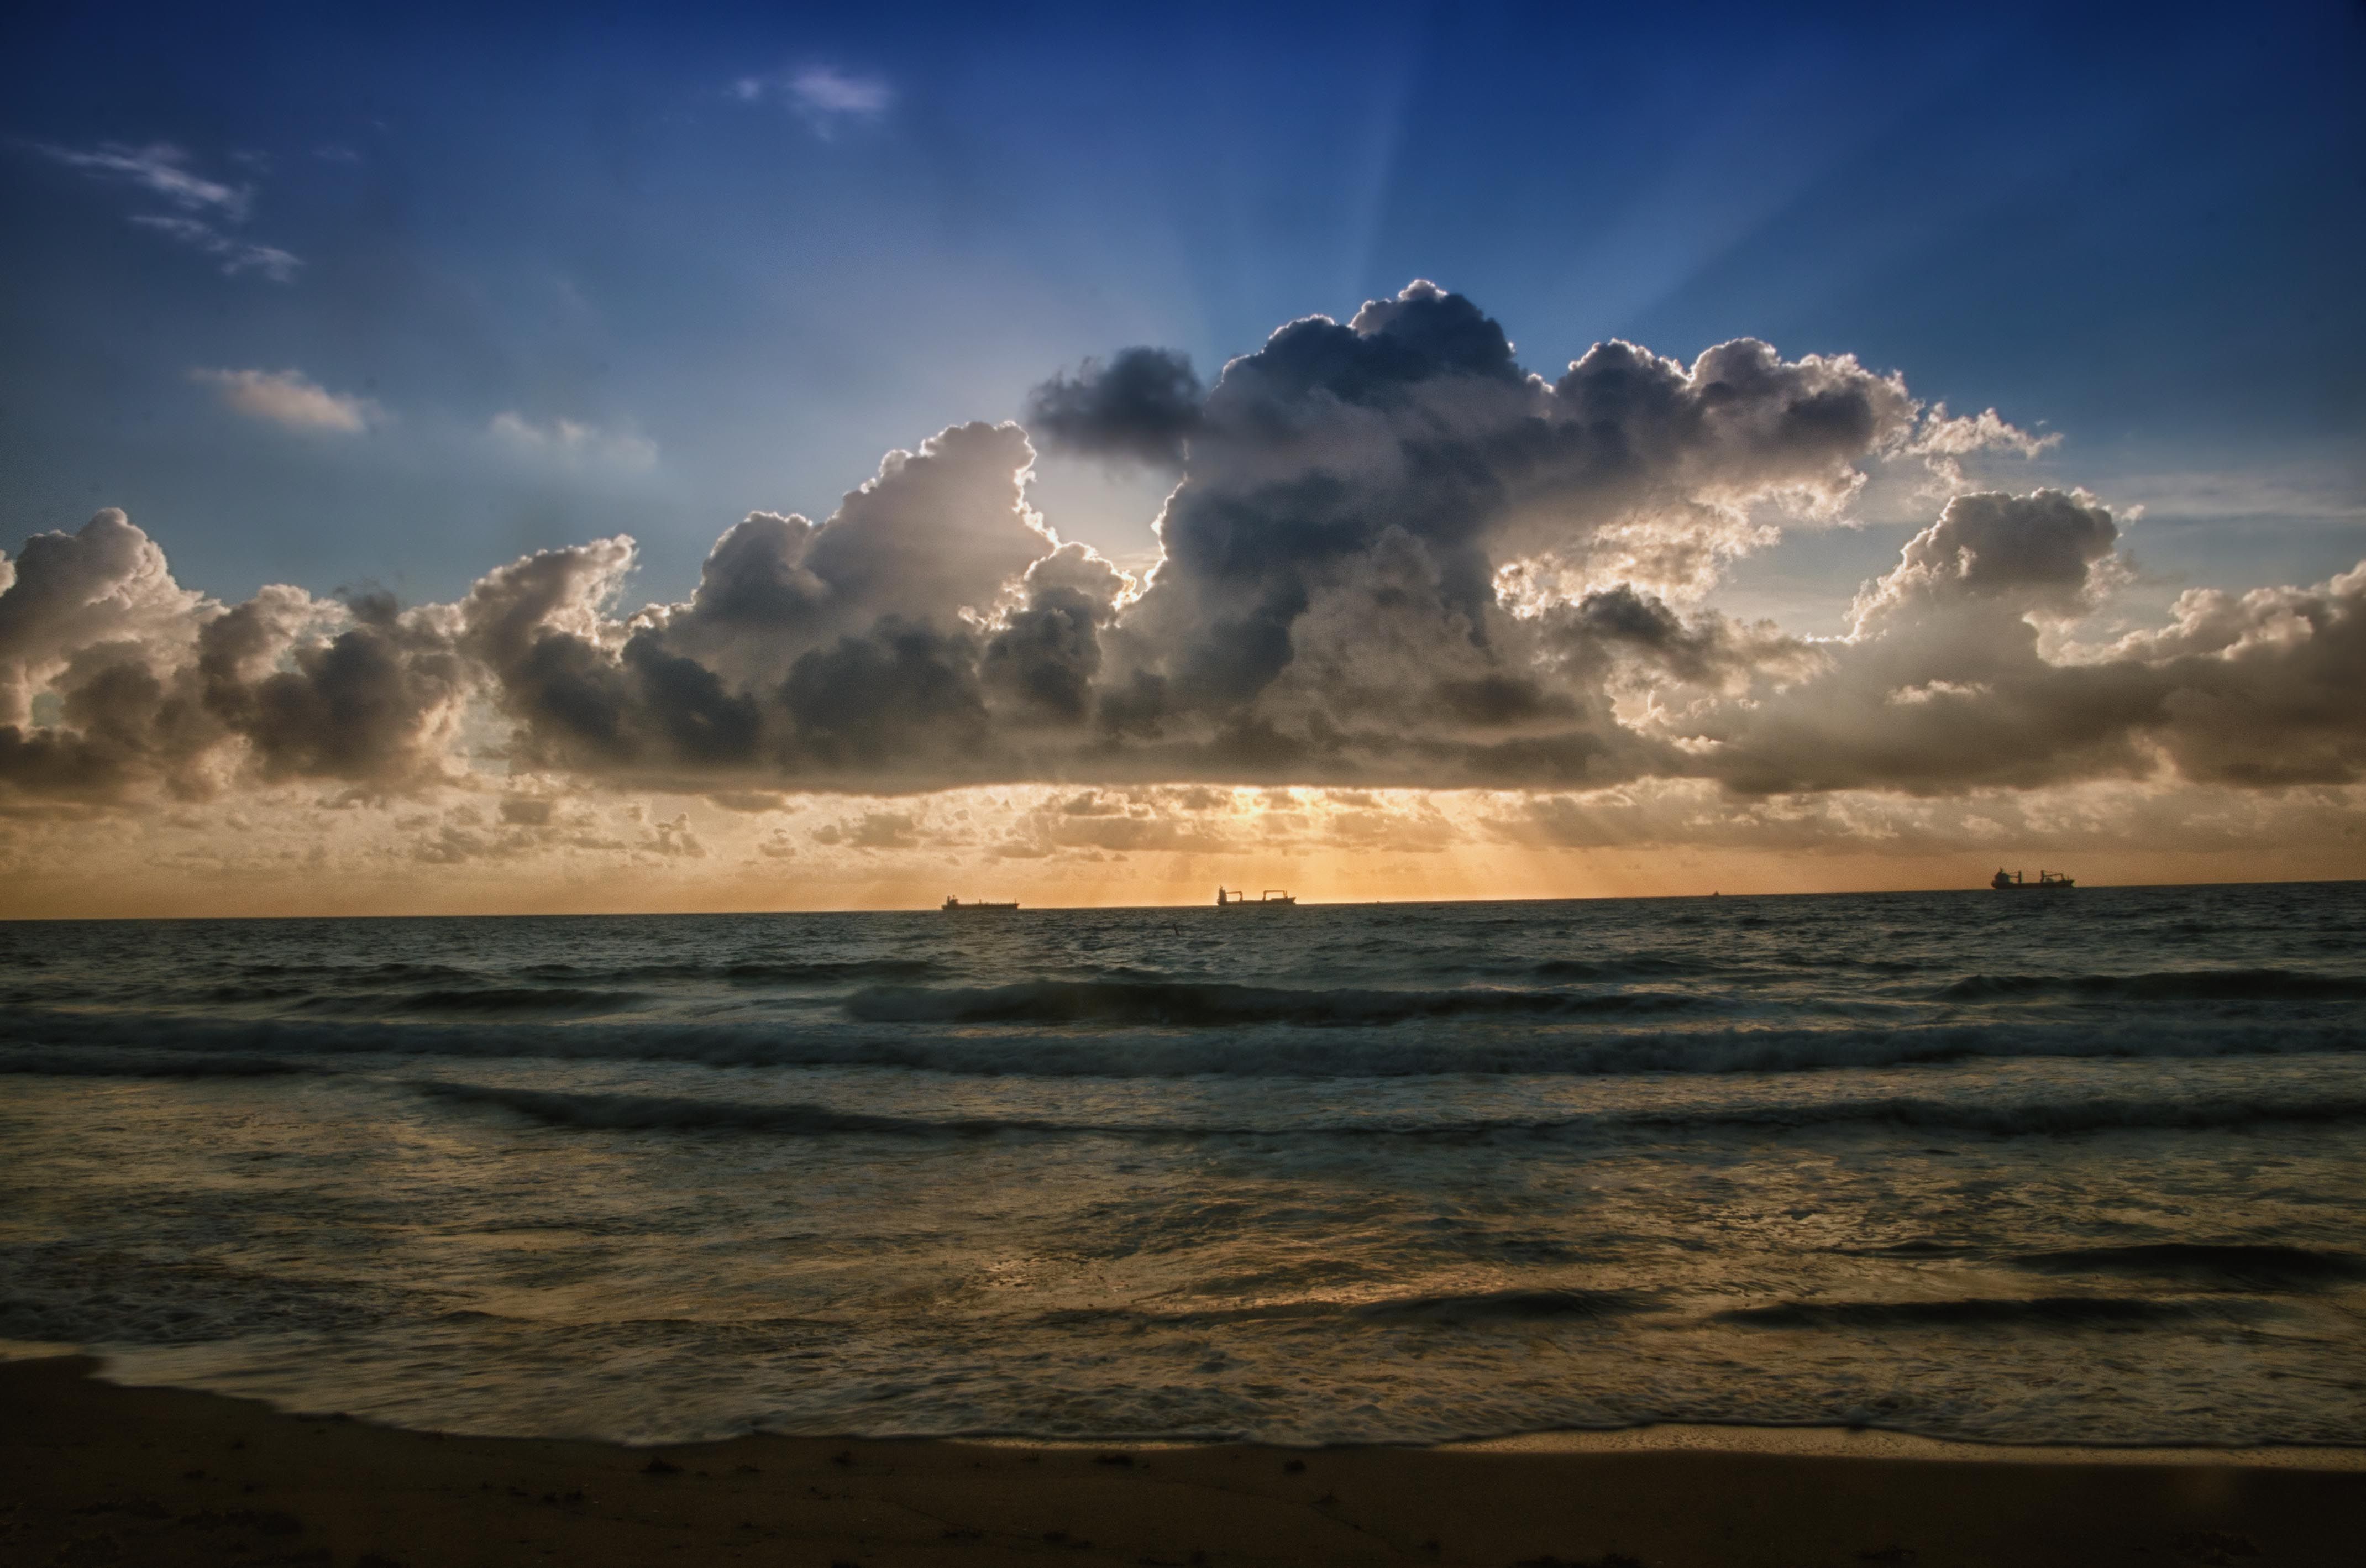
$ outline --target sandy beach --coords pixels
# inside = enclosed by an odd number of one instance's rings
[[[1442,1449],[1287,1450],[1243,1445],[1069,1448],[948,1441],[852,1441],[769,1436],[652,1450],[594,1442],[462,1438],[383,1428],[336,1416],[295,1416],[219,1395],[105,1383],[86,1358],[0,1364],[0,1558],[17,1564],[306,1563],[326,1565],[746,1563],[897,1565],[1017,1562],[1208,1568],[1227,1564],[1737,1565],[2329,1564],[2354,1561],[2366,1515],[2366,1470],[2360,1450],[2089,1452],[1973,1449],[1867,1434],[1669,1429]]]

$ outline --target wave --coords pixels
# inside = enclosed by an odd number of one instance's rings
[[[1379,1321],[1413,1320],[1452,1324],[1470,1321],[1534,1321],[1570,1318],[1600,1318],[1645,1311],[1659,1300],[1655,1294],[1622,1291],[1556,1288],[1390,1299],[1363,1303],[1350,1309],[1350,1316]]]
[[[2119,976],[1975,975],[1950,984],[1935,993],[1942,999],[1954,1001],[2080,999],[2152,1002],[2203,1001],[2280,1001],[2299,1002],[2366,1000],[2366,978],[2321,975],[2274,968],[2173,970]]]
[[[2366,1278],[2366,1258],[2353,1253],[2270,1244],[2160,1243],[2059,1250],[2021,1255],[2012,1260],[2018,1268],[2048,1274],[2105,1274],[2205,1282],[2236,1288],[2268,1287],[2304,1288]]]
[[[1122,1024],[1197,1027],[1252,1024],[1321,1026],[1385,1025],[1417,1020],[1501,1017],[1561,1017],[1687,1010],[1704,1006],[1704,998],[1668,992],[1570,993],[1566,991],[1471,988],[1440,990],[1337,989],[1305,990],[1166,981],[1038,981],[987,987],[873,987],[856,992],[844,1003],[849,1015],[862,1021],[912,1023]]]
[[[1346,1302],[1320,1298],[1258,1302],[1249,1304],[1159,1310],[1122,1306],[1061,1309],[1045,1313],[1037,1321],[1048,1326],[1117,1325],[1164,1327],[1204,1327],[1261,1322],[1346,1318],[1382,1324],[1398,1322],[1455,1325],[1470,1323],[1515,1323],[1610,1318],[1651,1311],[1662,1300],[1657,1292],[1545,1288]]]
[[[677,1097],[585,1093],[425,1080],[409,1086],[427,1097],[463,1104],[493,1106],[555,1126],[613,1131],[735,1131],[794,1134],[872,1134],[928,1138],[975,1137],[1009,1132],[1048,1133],[1077,1130],[1038,1120],[977,1118],[930,1120],[843,1111],[809,1104],[716,1101]]]
[[[2255,1318],[2273,1310],[2258,1303],[2088,1296],[2055,1296],[2036,1298],[1961,1298],[1915,1302],[1796,1302],[1718,1313],[1714,1321],[1740,1326],[1769,1328],[1938,1328],[1959,1327],[2049,1328],[2133,1327],[2207,1318]]]
[[[0,1048],[0,1074],[93,1077],[196,1078],[204,1077],[262,1077],[307,1074],[316,1070],[306,1064],[263,1055],[73,1050],[34,1050]]]
[[[1635,1128],[1710,1126],[1797,1130],[1875,1123],[2004,1136],[2082,1134],[2119,1129],[2197,1132],[2238,1129],[2266,1123],[2303,1124],[2366,1122],[2366,1097],[2215,1097],[2187,1100],[2092,1098],[1997,1103],[1971,1103],[1903,1097],[1719,1109],[1702,1112],[1641,1113],[1620,1119]]]
[[[360,1055],[698,1064],[716,1067],[890,1068],[954,1075],[1131,1079],[1206,1076],[1329,1079],[1436,1077],[1773,1074],[2005,1059],[2168,1059],[2353,1054],[2366,1050],[2366,1019],[2291,1022],[2191,1017],[2129,1021],[1939,1024],[1836,1028],[1639,1027],[1582,1020],[1515,1031],[1443,1021],[1429,1030],[1234,1030],[952,1034],[896,1025],[535,1017],[533,1008],[458,1019],[305,1015],[244,1018],[32,1006],[0,1010],[0,1048],[125,1049],[288,1055],[317,1062]]]
[[[374,964],[261,962],[239,964],[236,971],[251,978],[330,981],[337,984],[376,986],[440,982],[478,982],[485,978],[481,972],[450,964],[389,962]]]
[[[500,1108],[552,1126],[610,1131],[718,1131],[794,1136],[873,1134],[922,1139],[971,1138],[1009,1134],[1166,1141],[1206,1139],[1501,1141],[1635,1137],[1700,1133],[1860,1127],[1884,1124],[2001,1136],[2062,1135],[2121,1129],[2191,1131],[2234,1130],[2262,1123],[2366,1122],[2366,1098],[2342,1101],[2260,1100],[2128,1101],[2094,1100],[1990,1106],[1930,1100],[1886,1100],[1774,1107],[1706,1108],[1694,1111],[1583,1113],[1560,1117],[1201,1124],[1184,1121],[1097,1122],[1018,1116],[932,1118],[841,1111],[812,1103],[749,1101],[483,1085],[444,1079],[420,1079],[408,1086],[433,1100]]]
[[[1732,974],[1732,964],[1654,954],[1633,954],[1607,960],[1553,959],[1538,961],[1525,971],[1535,979],[1561,982],[1583,981],[1613,981],[1639,978],[1677,977]]]
[[[809,986],[926,978],[940,967],[934,960],[918,958],[884,957],[869,959],[794,961],[743,959],[602,965],[558,962],[534,964],[490,971],[438,964],[386,963],[377,964],[263,963],[238,965],[238,973],[253,981],[302,981],[350,989],[372,989],[421,985],[490,987],[506,980],[524,980],[544,987],[552,983],[718,982],[740,986]],[[263,996],[303,994],[300,987],[257,992]]]
[[[637,991],[561,987],[492,987],[479,988],[442,988],[360,997],[315,998],[301,1005],[301,1011],[347,1013],[405,1012],[425,1014],[602,1013],[618,1011],[648,998]]]
[[[540,981],[589,978],[648,982],[721,982],[737,986],[826,986],[869,980],[909,980],[928,977],[941,967],[934,960],[916,958],[875,958],[837,961],[735,960],[727,962],[646,964],[614,969],[551,963],[526,966],[515,972],[522,977]]]

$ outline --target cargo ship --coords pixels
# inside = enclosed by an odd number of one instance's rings
[[[998,902],[989,901],[974,901],[964,902],[950,895],[940,908],[946,912],[962,912],[1015,910],[1020,908],[1018,901]]]
[[[2000,868],[1989,883],[1990,887],[1998,890],[2035,889],[2067,890],[2075,886],[2075,880],[2068,875],[2041,871],[2037,883],[2026,883],[2019,872],[2009,874]]]
[[[1251,899],[1245,891],[1234,892],[1219,886],[1216,901],[1218,908],[1294,908],[1295,898],[1285,890],[1266,890],[1256,898]]]

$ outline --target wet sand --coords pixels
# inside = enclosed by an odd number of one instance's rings
[[[12,1565],[300,1563],[324,1565],[780,1563],[826,1568],[1001,1562],[1218,1568],[1237,1564],[1480,1564],[1498,1568],[1624,1564],[1881,1568],[1986,1564],[2275,1565],[2366,1562],[2366,1452],[2354,1450],[2070,1452],[1928,1443],[1876,1434],[1672,1428],[1434,1449],[1283,1450],[1245,1445],[1083,1447],[933,1441],[856,1441],[766,1436],[650,1450],[595,1442],[441,1437],[177,1390],[128,1389],[95,1380],[87,1359],[0,1362],[0,1561]]]

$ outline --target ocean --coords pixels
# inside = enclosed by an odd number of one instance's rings
[[[676,1440],[740,1432],[1418,1442],[1660,1421],[1863,1425],[2000,1443],[2366,1442],[2366,884],[1559,902],[659,917],[14,923],[0,926],[0,1339],[89,1348],[120,1381],[194,1386],[450,1431]]]

